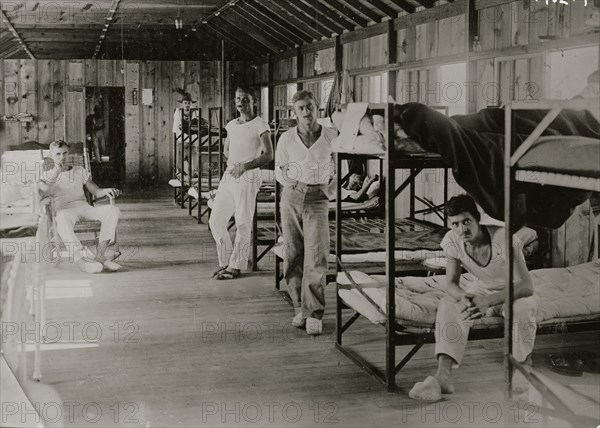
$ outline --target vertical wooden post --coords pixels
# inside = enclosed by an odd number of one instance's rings
[[[475,7],[475,0],[469,0],[466,10],[467,30],[465,37],[466,69],[466,82],[468,82],[466,90],[467,96],[467,113],[477,113],[477,92],[481,90],[479,83],[477,80],[477,60],[470,60],[469,54],[473,51],[473,42],[474,38],[479,36],[479,21],[478,12]]]
[[[298,47],[297,50],[297,58],[296,75],[297,79],[300,79],[304,77],[304,57],[300,47]],[[302,81],[298,80],[297,85],[297,89],[298,91],[304,89],[304,85]]]

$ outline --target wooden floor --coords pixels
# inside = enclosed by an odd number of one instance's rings
[[[235,281],[217,281],[210,278],[216,266],[214,244],[206,225],[197,225],[185,211],[174,206],[167,191],[155,190],[118,201],[123,214],[119,229],[124,270],[115,274],[85,275],[64,261],[49,270],[46,337],[50,343],[44,345],[42,383],[27,383],[23,387],[33,403],[37,403],[48,426],[128,426],[155,427],[228,426],[505,426],[508,421],[517,425],[565,425],[545,418],[533,407],[520,411],[503,401],[502,340],[480,341],[469,345],[465,364],[455,374],[457,392],[444,402],[422,406],[407,398],[408,389],[435,369],[431,344],[424,347],[396,378],[401,390],[387,394],[380,384],[334,349],[334,289],[327,289],[328,307],[322,336],[313,338],[289,325],[294,312],[274,289],[272,260],[262,261],[262,270]],[[355,343],[355,348],[383,366],[383,329],[360,319],[348,332],[348,343]],[[557,347],[598,345],[598,333],[539,338],[536,347],[536,364],[548,350],[557,351]],[[585,388],[599,383],[598,375],[572,379],[554,375],[558,380],[578,382]],[[400,357],[408,351],[408,347],[397,350]],[[592,394],[598,402],[600,393],[592,388]]]

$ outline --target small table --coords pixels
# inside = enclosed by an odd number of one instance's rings
[[[427,259],[422,262],[423,266],[427,271],[427,276],[439,275],[444,274],[446,270],[446,266],[447,262],[445,258],[430,258],[432,259]]]

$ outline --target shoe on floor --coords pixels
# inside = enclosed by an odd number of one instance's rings
[[[304,318],[302,312],[298,312],[294,317],[291,322],[291,323],[294,327],[302,329],[305,328],[306,324],[306,318]]]
[[[122,266],[113,261],[109,260],[105,260],[103,263],[104,266],[108,271],[115,272],[121,269]]]
[[[417,382],[409,392],[409,397],[412,399],[422,401],[433,402],[441,400],[442,398],[441,386],[436,378],[432,376],[428,376],[425,380],[421,382]]]
[[[320,335],[322,332],[322,320],[321,320],[314,318],[310,318],[310,317],[306,319],[306,330],[307,334],[312,335]]]
[[[565,353],[563,354],[549,354],[546,358],[546,362],[551,370],[563,375],[572,376],[578,377],[583,375],[583,361],[572,354]]]
[[[81,271],[92,274],[100,273],[103,269],[103,265],[101,263],[97,262],[93,262],[84,260],[85,259],[81,259],[77,261],[77,265]]]

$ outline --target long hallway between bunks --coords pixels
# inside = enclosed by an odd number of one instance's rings
[[[104,426],[180,427],[203,426],[478,426],[560,426],[562,422],[540,414],[534,403],[522,408],[503,402],[503,340],[488,340],[469,343],[465,365],[456,374],[456,393],[447,401],[421,405],[406,396],[413,384],[435,370],[432,345],[426,345],[397,376],[398,393],[388,393],[379,383],[335,349],[334,285],[327,286],[327,306],[323,335],[312,338],[289,324],[294,312],[273,286],[272,259],[262,262],[262,270],[232,281],[216,281],[210,277],[216,266],[214,243],[206,225],[197,225],[184,210],[174,206],[167,189],[128,195],[118,202],[123,215],[119,228],[123,270],[112,274],[86,275],[65,261],[47,270],[47,343],[43,345],[42,383],[26,382],[24,391],[49,426]],[[344,338],[346,344],[356,343],[355,349],[384,366],[384,329],[360,319]],[[568,336],[542,336],[537,339],[533,362],[543,367],[543,356],[564,343],[570,347],[598,348],[600,333],[596,332]],[[574,390],[582,407],[585,402],[579,394],[599,400],[599,375],[585,375]],[[34,414],[18,412],[24,426],[34,426]],[[398,348],[399,360],[411,348],[407,346]],[[553,379],[560,376],[542,368],[542,373]],[[539,404],[539,397],[531,396],[524,400]]]

